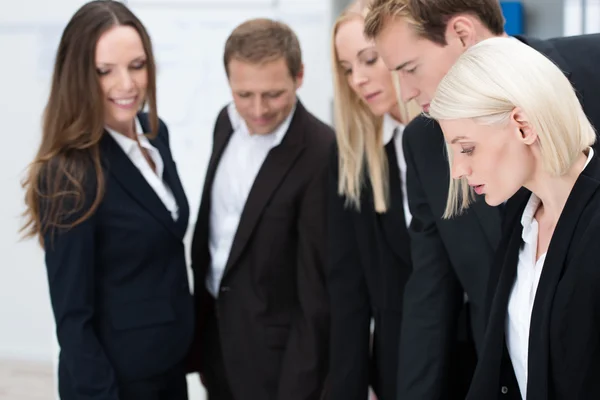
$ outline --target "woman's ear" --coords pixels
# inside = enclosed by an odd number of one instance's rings
[[[515,125],[518,132],[519,138],[524,144],[531,145],[537,142],[538,137],[536,132],[528,117],[524,111],[517,106],[512,112],[510,117],[511,123]]]

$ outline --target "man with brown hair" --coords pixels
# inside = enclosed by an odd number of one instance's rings
[[[225,400],[304,400],[320,398],[327,370],[329,311],[324,279],[326,183],[328,162],[335,139],[332,129],[309,113],[297,98],[296,91],[303,82],[303,67],[300,45],[294,32],[285,24],[267,19],[254,19],[241,24],[230,35],[225,46],[224,63],[234,101],[223,108],[216,120],[212,155],[210,159],[192,245],[192,265],[198,309],[197,340],[190,358],[200,372],[210,399]]]
[[[413,218],[410,229],[413,272],[406,285],[399,357],[398,398],[404,400],[463,399],[473,368],[469,365],[468,340],[471,335],[477,351],[481,355],[489,305],[495,289],[496,271],[491,269],[491,261],[500,236],[501,209],[489,207],[481,198],[464,214],[449,220],[442,219],[448,193],[449,173],[442,131],[436,122],[420,116],[405,128],[403,143],[407,165],[407,193]],[[461,54],[474,44],[495,36],[505,36],[504,20],[498,0],[372,0],[365,24],[365,36],[375,40],[378,51],[388,68],[398,72],[404,100],[415,99],[426,112],[439,83]],[[517,38],[549,57],[565,72],[578,92],[587,116],[596,127],[600,127],[600,75],[596,72],[600,60],[600,34],[544,40],[521,37]],[[497,394],[519,394],[514,381]]]

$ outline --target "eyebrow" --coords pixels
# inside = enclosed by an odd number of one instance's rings
[[[360,57],[364,52],[375,49],[375,46],[371,46],[362,49],[357,52],[357,57]],[[349,61],[342,60],[340,60],[339,59],[338,64],[343,67],[342,63],[351,64]]]
[[[415,62],[415,60],[414,59],[405,62],[399,65],[392,69],[395,71],[399,71],[405,68],[410,64]]]
[[[146,61],[147,56],[140,56],[129,62],[132,63],[142,61]],[[103,66],[112,66],[116,65],[114,63],[98,62],[98,65]]]
[[[460,140],[465,139],[469,139],[465,136],[459,136],[455,138],[451,141],[451,144],[454,144]]]
[[[364,48],[357,52],[357,56],[361,56],[362,54],[363,53],[369,50],[373,50],[375,47],[376,46],[372,46]]]

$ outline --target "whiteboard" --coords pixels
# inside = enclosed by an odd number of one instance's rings
[[[51,24],[60,23],[63,21],[67,21],[78,8],[87,2],[86,0],[57,0],[53,1],[31,0],[20,0],[16,1],[2,0],[0,3],[0,25],[6,25],[10,24],[14,25],[43,23],[44,24]]]

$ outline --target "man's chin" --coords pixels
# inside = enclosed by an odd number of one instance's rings
[[[270,125],[266,125],[254,126],[250,127],[251,131],[252,134],[263,135],[269,134],[273,132],[276,128],[276,126],[272,126],[272,124],[268,124]]]

